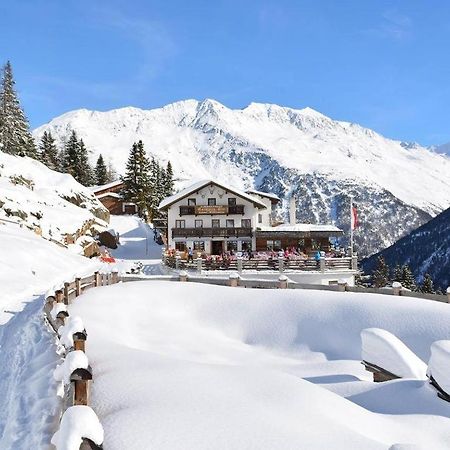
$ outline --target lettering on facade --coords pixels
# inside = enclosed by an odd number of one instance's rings
[[[224,205],[216,205],[212,206],[206,205],[200,205],[195,207],[195,214],[199,215],[204,214],[227,214],[228,212],[228,206]]]

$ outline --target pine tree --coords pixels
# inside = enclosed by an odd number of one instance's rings
[[[58,150],[55,144],[55,140],[52,136],[51,132],[44,131],[44,133],[41,139],[39,146],[39,159],[48,167],[53,170],[57,170],[60,168]]]
[[[75,179],[78,165],[78,152],[79,144],[77,136],[75,131],[73,130],[70,136],[65,145],[64,149],[61,154],[61,168],[64,173],[70,173]]]
[[[146,155],[142,141],[137,142],[139,143],[134,143],[130,152],[126,167],[126,171],[125,175],[122,179],[124,186],[122,194],[125,200],[131,201],[137,204],[140,215],[151,214],[152,182],[150,176],[150,163]]]
[[[166,173],[165,192],[165,196],[169,196],[173,195],[174,186],[173,175],[173,169],[170,161],[168,161],[166,169]]]
[[[37,154],[34,141],[29,129],[29,125],[26,117],[22,109],[16,92],[14,88],[15,82],[13,76],[11,64],[8,60],[3,69],[3,74],[0,93],[0,149],[6,153],[37,158]]]
[[[104,185],[104,184],[108,183],[108,171],[103,158],[102,154],[100,154],[97,160],[97,161],[95,169],[95,183],[98,185]]]
[[[402,286],[414,292],[417,288],[416,283],[410,268],[408,265],[403,265],[402,268],[401,282]]]
[[[420,291],[424,293],[428,293],[433,294],[435,293],[434,284],[432,279],[430,275],[428,274],[429,273],[425,274],[422,284],[420,288]]]
[[[393,274],[392,281],[400,282],[401,284],[402,278],[402,268],[401,266],[397,264],[394,269]]]
[[[88,151],[82,139],[78,143],[78,155],[76,167],[75,174],[74,178],[78,181],[85,186],[89,186],[93,185],[94,181],[94,176],[93,171],[90,165],[88,157]]]
[[[389,268],[382,256],[378,256],[377,265],[376,269],[372,272],[372,282],[375,287],[384,287],[389,284],[389,272],[390,274]]]

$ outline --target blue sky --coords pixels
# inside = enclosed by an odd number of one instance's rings
[[[318,0],[239,1],[193,0],[189,1],[113,0],[2,0],[0,4],[0,62],[11,59],[21,100],[33,127],[37,126],[64,112],[82,107],[103,110],[132,105],[149,109],[186,98],[213,98],[232,108],[242,108],[252,101],[273,103],[299,108],[310,106],[333,118],[360,123],[389,137],[419,142],[426,145],[450,141],[450,1]]]

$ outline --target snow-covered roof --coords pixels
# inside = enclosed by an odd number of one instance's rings
[[[269,226],[262,226],[258,227],[259,231],[268,232],[321,232],[338,233],[340,234],[344,232],[337,227],[333,225],[325,224],[315,224],[297,223],[293,225],[288,224],[284,224],[277,226],[273,227]]]
[[[255,194],[260,196],[270,198],[271,200],[275,200],[277,202],[281,201],[280,200],[280,198],[276,195],[272,193],[270,193],[254,190],[247,190],[246,192],[251,195],[251,194]]]
[[[96,192],[104,190],[119,185],[123,183],[121,180],[117,180],[103,185],[92,186],[88,188],[94,193]]]
[[[121,195],[114,192],[105,192],[105,193],[98,195],[97,198],[100,199],[106,197],[122,198]]]
[[[199,190],[211,184],[213,184],[225,190],[233,193],[240,197],[245,199],[252,203],[259,208],[266,208],[266,205],[256,198],[248,194],[233,187],[208,179],[195,182],[184,189],[173,195],[162,200],[159,206],[159,209],[163,209],[178,201],[194,192]]]

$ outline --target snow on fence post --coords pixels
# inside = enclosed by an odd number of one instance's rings
[[[240,278],[238,273],[231,273],[229,276],[229,286],[232,287],[236,287],[238,286],[238,282],[239,278]]]
[[[201,255],[199,258],[198,256],[196,261],[197,267],[197,271],[200,275],[202,272],[202,260]]]
[[[112,284],[117,284],[119,281],[119,277],[118,272],[119,271],[116,270],[112,271],[111,276],[112,274]]]
[[[183,271],[180,271],[179,276],[179,281],[183,282],[187,282],[188,280],[188,275],[186,271],[185,270],[181,270]]]
[[[67,306],[69,303],[69,287],[70,283],[66,282],[64,284],[64,302]]]
[[[281,274],[284,270],[284,257],[280,257],[282,256],[278,257],[278,261],[279,271]]]
[[[94,285],[95,287],[99,287],[101,285],[101,281],[100,274],[97,270],[95,273],[94,271]]]
[[[74,350],[80,350],[84,352],[85,352],[85,345],[87,338],[87,333],[85,330],[81,332],[77,332],[73,334]]]
[[[321,257],[319,261],[319,263],[320,271],[323,272],[325,271],[325,268],[326,262],[324,257]]]
[[[286,289],[288,286],[288,277],[285,275],[280,275],[278,279],[279,283],[279,288],[282,289]]]
[[[88,406],[89,402],[89,393],[90,383],[92,379],[92,369],[89,365],[88,368],[78,368],[73,371],[70,377],[70,381],[74,383],[74,397],[73,401],[74,405],[81,405]]]
[[[55,298],[57,303],[63,303],[64,295],[62,290],[56,290],[55,293]]]
[[[398,296],[401,295],[402,286],[400,282],[395,281],[395,282],[392,283],[393,294]]]
[[[450,303],[450,286],[448,287],[447,288],[446,292],[447,296],[447,302]]]
[[[338,291],[341,292],[345,292],[346,290],[347,285],[347,281],[343,279],[339,279],[341,280],[338,280]]]
[[[242,256],[238,256],[240,257],[237,257],[237,269],[239,274],[241,274],[243,270],[243,260]]]
[[[77,298],[80,294],[81,296],[81,279],[82,278],[79,277],[75,278],[75,295]]]

